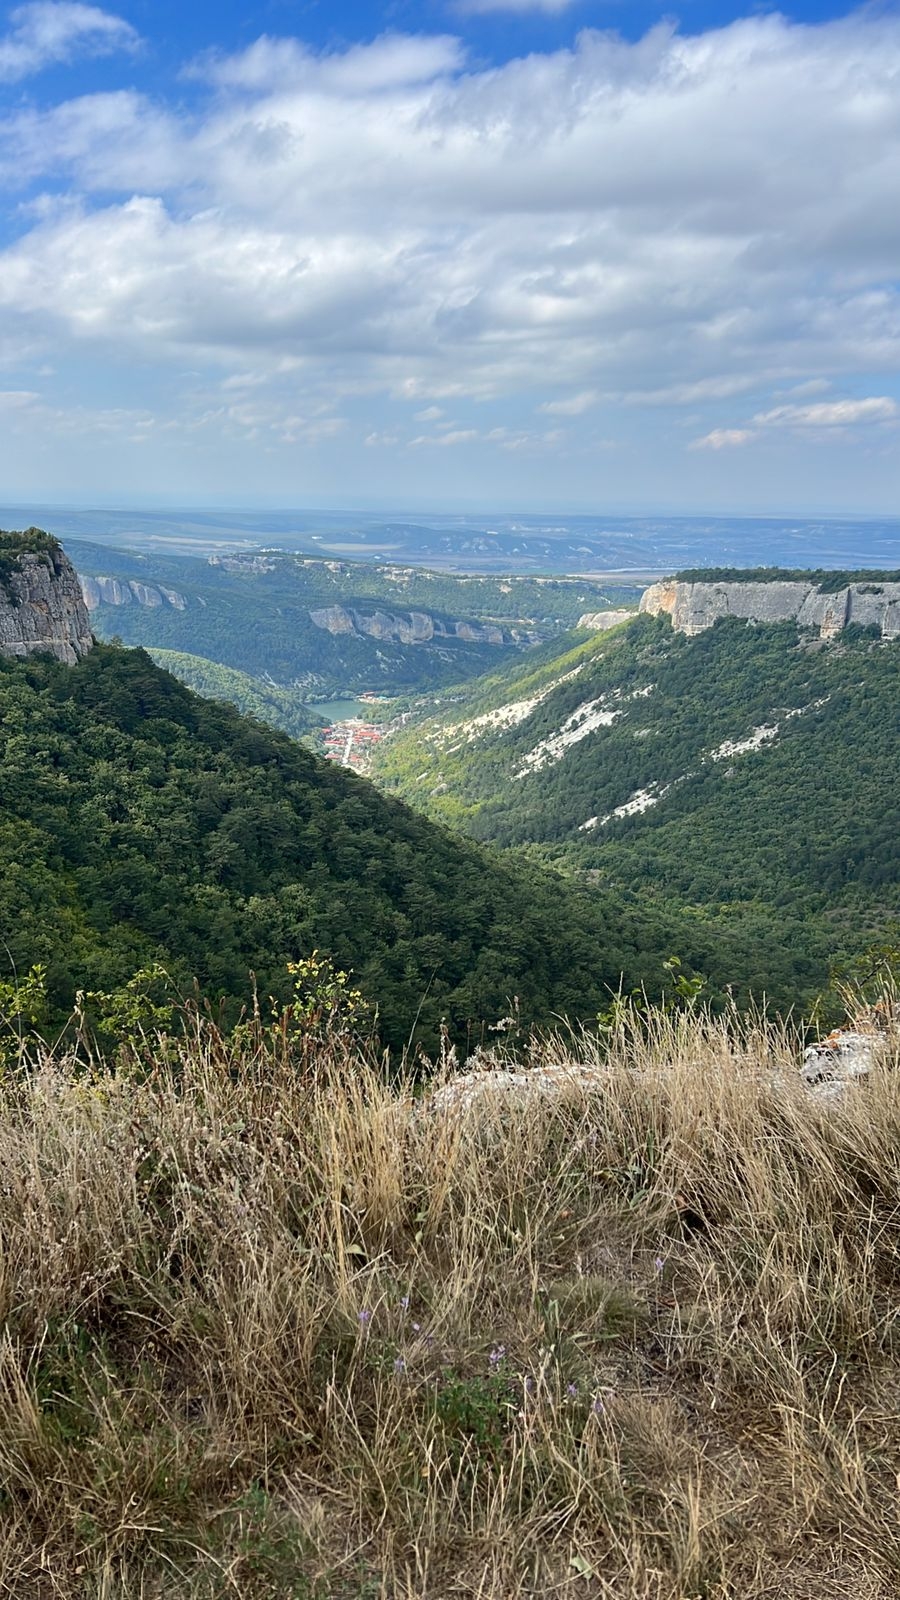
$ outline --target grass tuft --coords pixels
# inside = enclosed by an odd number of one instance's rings
[[[299,1063],[260,1046],[239,1056],[208,1022],[114,1076],[58,1053],[24,1064],[0,1083],[0,1591],[13,1597],[341,1600],[558,1597],[706,1600],[896,1595],[900,1590],[897,1488],[900,1465],[900,1091],[889,1061],[836,1107],[813,1103],[795,1080],[790,1037],[753,1025],[667,1012],[598,1040],[559,1037],[531,1045],[532,1064],[596,1064],[597,1081],[574,1078],[555,1098],[498,1096],[438,1110],[339,1044],[320,1043]]]

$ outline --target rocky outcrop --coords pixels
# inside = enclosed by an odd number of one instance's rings
[[[615,1085],[615,1069],[600,1062],[549,1064],[515,1071],[493,1064],[489,1051],[483,1058],[477,1053],[466,1064],[469,1070],[453,1075],[429,1097],[417,1103],[423,1110],[451,1116],[474,1112],[492,1114],[507,1106],[524,1110],[535,1103],[600,1094]],[[836,1029],[823,1040],[804,1049],[798,1075],[780,1065],[767,1065],[755,1073],[756,1081],[778,1092],[793,1093],[797,1079],[802,1090],[816,1101],[837,1101],[880,1068],[891,1069],[896,1063],[900,1038],[896,1023],[882,1016],[875,1021],[863,1018],[857,1027]],[[640,1077],[664,1082],[666,1071],[637,1069]]]
[[[34,529],[22,534],[0,534],[0,655],[22,657],[39,652],[51,654],[61,661],[72,665],[92,648],[93,640],[89,616],[83,600],[77,575],[68,558],[56,542]]]
[[[822,638],[833,638],[851,623],[877,627],[884,639],[900,639],[900,583],[874,580],[852,583],[834,592],[824,590],[813,580],[778,580],[768,581],[666,581],[650,586],[641,598],[640,611],[655,615],[668,614],[675,629],[693,636],[714,624],[719,618],[731,616],[757,623],[796,620],[801,626],[815,628]]]
[[[123,580],[110,576],[94,576],[80,575],[81,592],[88,610],[92,611],[103,605],[118,607],[136,605],[152,608],[168,605],[178,610],[185,610],[187,603],[185,596],[175,590],[134,580]]]
[[[411,645],[427,644],[434,640],[456,639],[466,643],[477,643],[501,646],[507,641],[503,629],[492,624],[479,624],[466,620],[445,620],[416,610],[406,614],[396,614],[378,610],[368,614],[339,604],[309,611],[310,618],[314,625],[335,635],[351,635],[357,637],[370,637],[383,642]]]
[[[887,1059],[890,1048],[890,1038],[884,1032],[838,1029],[819,1042],[805,1049],[800,1078],[809,1090],[820,1098],[834,1098],[842,1094],[848,1086],[869,1076],[881,1059]]]
[[[583,614],[578,620],[578,629],[589,629],[594,632],[607,630],[617,626],[631,619],[635,614],[633,610],[619,609],[612,609],[603,611]]]

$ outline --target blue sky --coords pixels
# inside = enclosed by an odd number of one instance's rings
[[[118,5],[28,0],[0,10],[0,484],[5,502],[173,503],[589,510],[897,512],[900,492],[900,8],[804,4],[783,12],[686,0],[679,10],[587,0],[436,0],[363,3],[130,0]]]

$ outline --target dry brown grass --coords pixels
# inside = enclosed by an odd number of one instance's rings
[[[835,1110],[771,1081],[770,1067],[791,1071],[785,1037],[671,1014],[609,1040],[606,1084],[523,1105],[485,1103],[470,1114],[428,1112],[336,1044],[298,1063],[258,1048],[237,1056],[209,1025],[147,1070],[110,1076],[52,1057],[7,1077],[0,1091],[0,1594],[19,1597],[338,1600],[525,1600],[525,1596],[649,1600],[780,1600],[849,1595],[865,1600],[900,1594],[900,1210],[900,1075],[887,1067]],[[546,1042],[543,1059],[584,1059],[595,1041]]]

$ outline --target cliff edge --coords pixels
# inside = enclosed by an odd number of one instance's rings
[[[835,591],[825,587],[812,576],[808,579],[773,579],[769,581],[694,581],[671,579],[652,585],[642,596],[639,610],[653,615],[668,614],[675,629],[692,636],[709,627],[722,617],[733,616],[752,622],[774,622],[796,620],[801,626],[817,628],[822,638],[833,638],[851,623],[877,627],[883,639],[900,639],[900,582],[869,579],[848,583]]]
[[[78,577],[68,557],[55,539],[41,530],[31,528],[23,532],[0,532],[0,655],[22,657],[38,652],[49,653],[67,664],[73,664],[91,649],[93,641],[89,616],[84,602]]]

